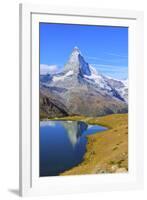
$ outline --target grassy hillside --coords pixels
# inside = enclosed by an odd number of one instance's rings
[[[110,173],[123,172],[127,172],[128,170],[128,115],[126,114],[111,114],[113,115],[108,115],[106,116],[93,118],[89,117],[79,116],[68,117],[60,118],[60,120],[78,120],[87,122],[89,124],[93,124],[102,125],[108,127],[109,129],[103,132],[87,136],[88,140],[87,146],[87,150],[84,157],[83,162],[81,163],[77,166],[61,174],[62,175],[70,175],[87,174]]]

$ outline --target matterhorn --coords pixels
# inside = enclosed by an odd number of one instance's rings
[[[54,74],[48,74],[40,76],[40,112],[42,117],[56,117],[72,115],[99,116],[115,113],[124,113],[128,111],[128,105],[127,101],[128,97],[128,88],[127,81],[117,80],[100,73],[91,65],[85,60],[83,55],[78,47],[74,47],[68,60],[63,68],[61,72]]]

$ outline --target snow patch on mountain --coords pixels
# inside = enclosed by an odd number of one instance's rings
[[[98,75],[98,73],[96,69],[91,65],[89,65],[89,67],[92,75],[93,74]]]
[[[128,102],[128,79],[124,80],[121,80],[115,79],[111,77],[105,77],[107,78],[110,85],[114,88],[115,88],[115,89],[120,95],[124,100],[127,104]]]
[[[124,80],[122,80],[122,81],[126,88],[127,86],[128,88],[128,79]]]
[[[94,83],[99,87],[103,89],[111,90],[111,88],[106,81],[103,76],[94,74],[89,75],[91,76],[84,75],[85,78],[87,78],[85,79]]]
[[[53,76],[53,79],[52,80],[56,82],[57,81],[64,81],[65,79],[66,78],[74,74],[75,73],[71,70],[72,71],[69,71],[63,75],[61,76],[62,75],[58,76],[55,76],[57,75]]]

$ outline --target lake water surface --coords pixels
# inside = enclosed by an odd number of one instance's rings
[[[40,176],[55,176],[75,166],[80,163],[83,159],[84,154],[86,150],[86,144],[87,142],[86,135],[91,134],[92,134],[106,130],[107,128],[101,126],[95,125],[88,125],[87,123],[79,121],[41,121],[40,124]]]

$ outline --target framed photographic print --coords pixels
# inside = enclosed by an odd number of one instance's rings
[[[45,5],[20,5],[20,123],[20,196],[56,194],[79,192],[90,192],[120,190],[138,188],[143,187],[143,68],[143,16],[142,12],[130,11],[72,7],[53,7]]]

